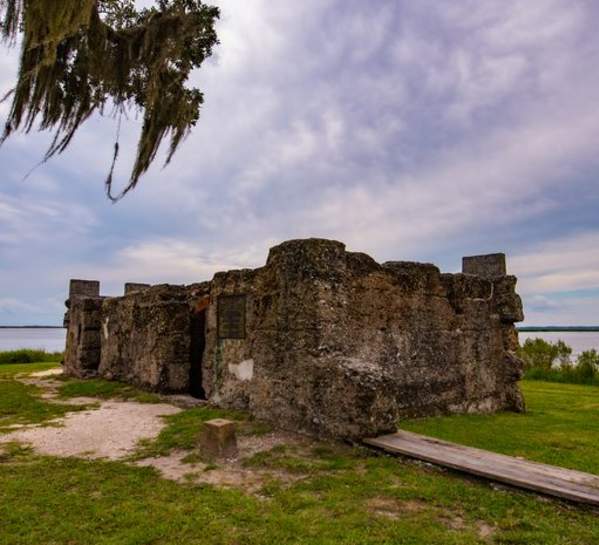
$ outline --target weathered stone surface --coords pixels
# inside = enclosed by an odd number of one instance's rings
[[[236,425],[233,421],[225,419],[212,419],[204,423],[200,435],[200,451],[202,456],[210,459],[231,458],[236,456],[238,452],[235,429]]]
[[[157,391],[189,391],[197,377],[190,359],[201,365],[202,392],[217,406],[244,409],[278,426],[315,435],[355,439],[394,430],[399,418],[457,412],[483,412],[524,409],[517,383],[521,373],[521,363],[515,355],[517,336],[513,323],[523,318],[521,303],[515,292],[515,277],[494,275],[483,269],[484,275],[442,274],[435,265],[395,261],[381,265],[365,254],[346,251],[342,243],[325,239],[292,240],[271,248],[265,267],[217,273],[211,281],[187,286],[157,286],[122,297],[104,300],[99,311],[93,304],[85,311],[93,323],[101,322],[101,362],[97,370],[101,376],[123,380]],[[245,313],[244,335],[219,336],[219,302],[232,295],[243,297]],[[98,338],[89,333],[86,346],[91,348]],[[81,322],[81,313],[72,319]]]
[[[152,390],[168,392],[182,392],[188,389],[190,362],[190,340],[189,336],[190,316],[186,289],[179,286],[159,285],[148,289],[132,293],[122,298],[111,298],[104,301],[101,311],[102,355],[99,370],[100,375],[106,378],[129,382]]]
[[[100,281],[75,279],[71,279],[69,282],[69,294],[68,298],[65,302],[65,306],[67,307],[63,320],[63,326],[65,329],[69,329],[70,317],[70,311],[71,301],[74,300],[89,297],[99,297],[100,293]]]
[[[124,294],[127,295],[134,292],[143,290],[148,288],[151,287],[150,284],[127,282],[129,283],[125,283],[124,288]]]
[[[442,275],[434,265],[390,261],[382,266],[362,254],[346,253],[342,244],[330,240],[289,241],[271,250],[266,267],[252,272],[232,272],[215,276],[211,295],[245,293],[248,298],[248,339],[239,340],[208,338],[205,366],[204,386],[209,398],[222,405],[249,409],[254,413],[279,425],[313,434],[356,438],[369,433],[381,433],[393,429],[399,417],[458,412],[490,411],[520,407],[520,397],[514,376],[504,372],[505,355],[503,326],[497,311],[491,281],[467,275]],[[240,378],[239,365],[252,361],[253,376]],[[208,314],[209,332],[217,325],[214,311]]]
[[[103,301],[102,297],[90,297],[86,298],[75,296],[69,300],[70,304],[66,346],[64,362],[64,372],[69,375],[85,378],[96,375],[100,361],[101,351],[100,322],[100,313]]]
[[[497,278],[493,281],[495,310],[499,315],[502,321],[509,323],[521,322],[524,318],[522,303],[520,296],[516,293],[515,288],[517,280],[515,276],[505,276]]]
[[[477,275],[485,278],[491,279],[506,275],[506,255],[502,253],[463,257],[462,273],[467,274]]]
[[[76,297],[98,297],[100,294],[100,281],[91,280],[71,279],[69,285],[69,299]]]

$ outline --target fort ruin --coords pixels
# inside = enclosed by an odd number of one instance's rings
[[[319,436],[353,440],[394,431],[400,418],[453,413],[490,412],[501,410],[523,411],[524,405],[518,385],[523,365],[515,354],[519,342],[514,323],[523,320],[522,304],[515,290],[516,278],[507,274],[503,253],[464,258],[463,273],[447,274],[430,264],[396,261],[379,264],[366,254],[346,251],[343,243],[321,239],[290,240],[270,249],[265,267],[216,273],[212,280],[186,286],[126,284],[123,297],[101,297],[99,282],[71,279],[65,324],[68,330],[64,366],[66,374],[83,378],[96,376],[131,383],[148,390],[169,393],[190,393],[220,407],[241,409],[283,428]]]

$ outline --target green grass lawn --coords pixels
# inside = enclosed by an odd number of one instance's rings
[[[414,420],[401,423],[401,428],[451,441],[515,456],[522,456],[532,460],[599,474],[599,387],[531,381],[522,381],[522,389],[527,403],[527,412],[522,414],[504,413],[493,415],[465,415]]]
[[[40,399],[38,395],[39,391],[36,387],[12,380],[0,380],[0,433],[8,430],[10,425],[33,424],[40,424],[47,421],[64,416],[68,412],[85,409],[85,406],[76,406],[47,402]]]
[[[307,452],[282,445],[248,459],[247,467],[273,471],[257,494],[207,485],[181,484],[160,478],[154,469],[129,466],[125,463],[42,457],[13,444],[0,455],[0,545],[176,545],[213,544],[224,545],[345,544],[482,545],[492,543],[506,545],[596,545],[599,541],[599,520],[597,512],[513,490],[497,489],[484,482],[346,445],[314,442]],[[598,456],[589,445],[599,445],[598,413],[599,397],[598,388],[534,382],[523,384],[530,412],[525,415],[506,414],[483,417],[451,417],[402,423],[403,427],[478,446],[552,462],[562,460],[565,465],[591,471],[597,467]],[[210,409],[196,407],[167,418],[168,425],[153,444],[146,445],[152,455],[163,454],[174,448],[193,451],[197,429],[206,418],[223,415]],[[280,477],[281,472],[294,475],[289,481]],[[244,422],[245,415],[230,414]]]
[[[132,400],[144,403],[157,403],[161,402],[160,396],[150,392],[146,392],[128,384],[114,381],[109,381],[102,379],[93,379],[81,380],[70,378],[66,378],[63,385],[59,388],[59,397],[66,399],[76,397],[97,397],[101,399],[105,399],[116,398],[124,400]]]
[[[28,374],[32,372],[42,371],[56,367],[57,363],[28,363],[24,364],[0,364],[0,433],[8,431],[10,425],[33,424],[40,424],[50,420],[64,416],[67,412],[85,409],[84,406],[77,407],[43,400],[39,398],[40,389],[35,386],[25,384],[15,379],[15,375]]]

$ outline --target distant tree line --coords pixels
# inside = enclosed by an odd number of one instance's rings
[[[574,362],[572,358],[572,348],[560,339],[555,343],[546,341],[540,338],[528,338],[519,349],[519,356],[524,362],[526,379],[582,384],[592,384],[599,385],[599,353],[594,349],[588,350],[579,354]]]
[[[63,356],[63,352],[46,352],[45,350],[27,349],[17,349],[19,350],[4,351],[0,351],[0,364],[31,363],[54,362],[58,363],[62,361]]]

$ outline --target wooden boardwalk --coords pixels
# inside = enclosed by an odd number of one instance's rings
[[[404,455],[459,471],[522,488],[576,502],[599,506],[599,476],[577,471],[539,463],[461,445],[406,431],[400,431],[396,433],[363,440],[366,444],[379,448],[391,453]]]

